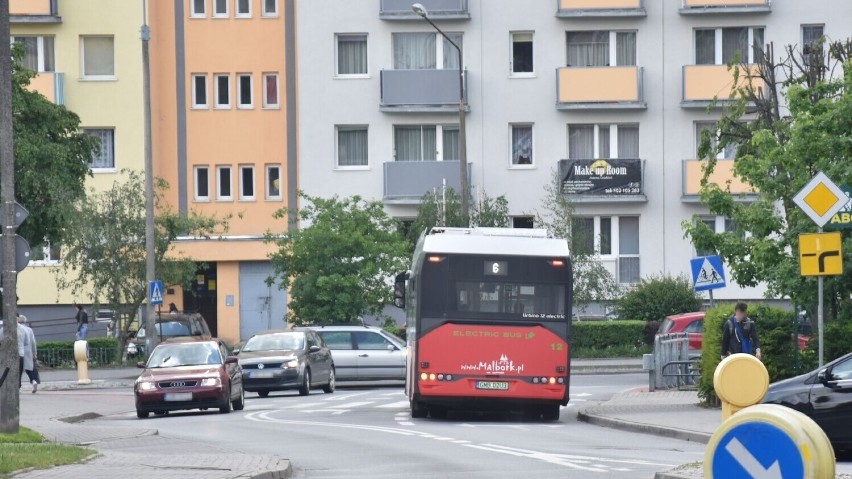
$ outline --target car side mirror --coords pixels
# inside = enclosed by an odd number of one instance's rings
[[[137,368],[144,369],[145,369],[146,365],[145,362],[140,362],[142,361],[138,362],[137,363]]]
[[[818,381],[823,384],[825,384],[830,380],[831,376],[830,369],[826,368],[821,370],[818,373]]]
[[[241,350],[240,348],[235,348],[232,352],[233,355],[235,356],[239,354]]]
[[[316,345],[310,346],[309,351],[309,352],[313,353],[318,352],[321,350],[321,347]]]
[[[387,346],[387,350],[391,352],[395,351],[398,349],[395,345],[391,344],[388,344]]]
[[[235,356],[228,356],[225,361],[226,364],[234,364],[238,363],[238,358]]]
[[[403,272],[395,275],[394,292],[394,306],[401,308],[405,308],[405,296],[406,280],[410,277],[409,272]]]

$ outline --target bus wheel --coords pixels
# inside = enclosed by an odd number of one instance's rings
[[[558,421],[560,414],[560,405],[553,405],[551,406],[544,406],[542,409],[542,415],[544,420],[549,421]]]
[[[412,400],[410,403],[411,413],[411,418],[425,418],[427,415],[427,409],[420,402]]]

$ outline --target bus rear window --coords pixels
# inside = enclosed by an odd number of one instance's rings
[[[488,313],[505,314],[535,319],[565,319],[565,303],[566,295],[565,286],[560,285],[507,283],[487,282],[457,282],[455,290],[455,311],[462,313]]]

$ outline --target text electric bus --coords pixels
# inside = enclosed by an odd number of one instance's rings
[[[421,235],[415,251],[411,271],[397,275],[395,289],[396,305],[406,307],[408,351],[406,390],[413,417],[443,417],[448,409],[509,410],[521,411],[530,417],[557,421],[561,406],[568,404],[569,393],[572,275],[568,246],[566,240],[549,238],[544,230],[492,228],[436,228]]]

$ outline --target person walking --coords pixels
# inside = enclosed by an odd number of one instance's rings
[[[721,353],[723,360],[727,355],[741,353],[752,354],[758,359],[762,358],[759,338],[755,322],[746,316],[747,308],[747,304],[743,302],[738,302],[735,306],[735,314],[724,323]]]
[[[20,323],[16,322],[17,330],[17,339],[19,358],[19,370],[18,372],[19,390],[22,385],[21,379],[24,369],[24,358],[29,348],[29,339],[27,333]],[[4,328],[0,327],[0,340],[2,340],[4,336]]]
[[[77,313],[75,317],[77,322],[77,332],[75,336],[76,340],[84,340],[86,336],[88,329],[88,316],[83,307],[84,306],[77,304],[79,305],[75,305],[77,309]]]
[[[37,343],[33,331],[29,326],[27,317],[18,313],[18,323],[26,334],[29,345],[23,357],[23,369],[22,373],[25,372],[32,386],[32,394],[36,393],[40,380],[37,368]]]

